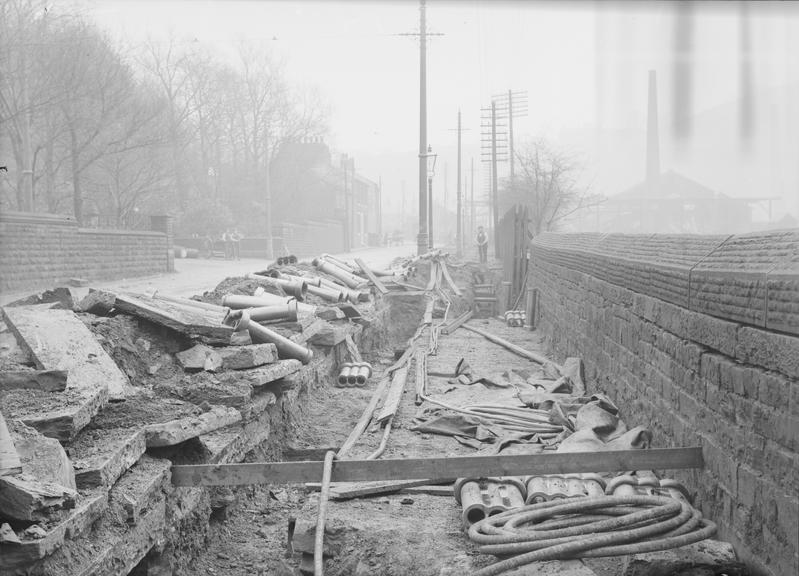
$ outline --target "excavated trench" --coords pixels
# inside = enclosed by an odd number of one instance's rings
[[[167,523],[167,533],[130,572],[134,576],[206,574],[244,575],[259,574],[293,574],[299,569],[301,556],[287,553],[287,531],[305,505],[314,500],[316,495],[301,485],[277,485],[264,484],[234,488],[173,488],[168,498],[173,502],[166,508],[173,511]],[[344,342],[328,348],[316,348],[314,360],[291,378],[291,388],[284,390],[258,423],[269,432],[265,438],[242,456],[241,461],[257,461],[322,459],[325,449],[341,446],[367,402],[382,370],[394,360],[395,351],[402,348],[415,330],[424,312],[426,300],[422,294],[391,293],[382,298],[378,297],[365,322],[352,325],[353,337],[365,361],[372,363],[376,373],[364,387],[336,388],[339,365],[350,360]],[[168,459],[177,465],[207,461],[207,445],[195,439],[176,447],[148,450],[155,456]],[[164,390],[176,384],[166,377],[153,385]],[[212,298],[236,286],[236,282],[222,283]],[[126,361],[132,364],[139,355],[132,355]],[[166,365],[160,369],[169,374],[171,368]],[[232,394],[229,384],[224,393]],[[208,388],[193,394],[208,393]],[[133,371],[144,367],[131,365]]]

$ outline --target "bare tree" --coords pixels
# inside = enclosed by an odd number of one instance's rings
[[[556,229],[559,223],[579,210],[599,203],[603,199],[578,184],[581,166],[576,157],[567,153],[556,149],[544,140],[538,140],[523,145],[517,149],[516,158],[519,169],[513,182],[506,182],[503,191],[504,201],[508,204],[521,204],[527,206],[532,234],[537,235],[542,232]]]

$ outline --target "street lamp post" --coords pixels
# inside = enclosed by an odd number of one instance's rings
[[[432,249],[434,245],[433,236],[433,200],[432,187],[433,177],[435,173],[435,166],[437,158],[437,154],[432,153],[432,147],[428,145],[426,157],[427,175],[427,181],[428,217],[428,248]]]

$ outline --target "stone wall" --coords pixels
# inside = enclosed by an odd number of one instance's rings
[[[780,576],[799,572],[799,336],[799,230],[736,236],[545,234],[533,241],[530,286],[538,291],[537,326],[555,357],[582,356],[590,389],[604,391],[619,403],[628,424],[649,426],[657,447],[702,445],[705,459],[705,469],[669,473],[690,487],[702,512],[719,524],[720,538],[730,541],[755,574]]]
[[[0,216],[0,268],[2,275],[0,290],[9,291],[50,287],[74,278],[97,280],[134,277],[170,271],[171,235],[166,231],[140,231],[79,228],[76,222],[67,216],[8,212]]]

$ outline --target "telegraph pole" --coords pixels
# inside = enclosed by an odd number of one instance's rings
[[[471,160],[470,187],[470,238],[473,238],[474,236],[476,225],[476,215],[474,195],[474,159],[472,156]]]
[[[417,255],[422,255],[428,251],[427,176],[427,121],[426,98],[426,23],[425,0],[420,0],[420,121],[419,144],[419,231],[417,239]]]
[[[461,132],[462,128],[461,123],[461,112],[459,109],[458,114],[458,141],[457,172],[457,227],[456,232],[457,236],[456,243],[457,247],[456,254],[461,257],[463,253],[462,209],[461,171]]]
[[[498,208],[498,181],[497,172],[496,121],[496,103],[492,102],[491,106],[492,124],[491,158],[492,170],[492,198],[493,216],[494,238],[494,255],[496,259],[500,258],[499,243],[499,230],[498,225],[499,221]]]

